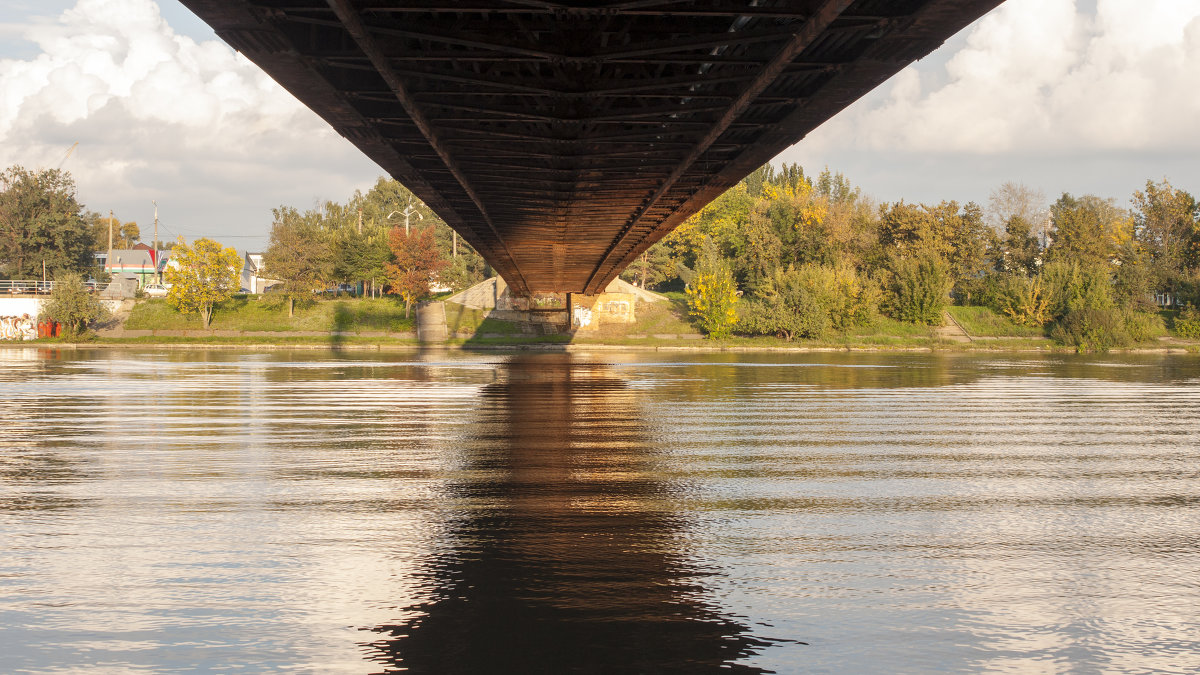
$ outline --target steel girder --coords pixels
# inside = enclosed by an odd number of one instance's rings
[[[359,0],[181,0],[227,42],[249,58],[424,201],[472,244],[517,292],[598,292],[638,255],[726,189],[905,66],[924,55],[1003,0],[477,0],[466,2]]]

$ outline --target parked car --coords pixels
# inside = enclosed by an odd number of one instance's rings
[[[161,297],[166,297],[169,289],[164,284],[148,284],[142,288],[143,292],[146,296],[154,298]]]

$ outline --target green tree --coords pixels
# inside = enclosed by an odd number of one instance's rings
[[[873,322],[878,310],[879,293],[877,285],[861,276],[852,265],[842,262],[832,266],[811,264],[800,267],[777,268],[762,283],[757,298],[745,304],[743,331],[748,333],[775,334],[789,340],[795,337],[820,338],[831,330],[843,330]]]
[[[786,268],[775,268],[762,282],[757,302],[746,303],[742,323],[746,332],[777,335],[789,341],[796,337],[811,338],[820,338],[830,330],[834,290],[827,276],[819,273],[825,269],[811,264],[798,269],[790,265]]]
[[[892,295],[890,304],[894,318],[912,323],[932,325],[941,325],[942,317],[949,300],[948,296],[952,283],[949,266],[938,256],[927,255],[919,258],[894,257],[891,264],[892,282],[891,287]]]
[[[411,227],[408,233],[401,227],[397,226],[392,229],[389,242],[394,258],[394,263],[387,263],[386,268],[392,292],[401,296],[405,300],[406,318],[409,316],[412,303],[430,295],[430,283],[447,264],[438,254],[432,226],[419,228]]]
[[[438,218],[434,224],[434,237],[440,257],[449,263],[439,274],[439,282],[455,290],[462,290],[482,281],[486,278],[489,268],[486,262],[470,244],[462,237],[457,235],[453,229]]]
[[[294,316],[295,299],[310,299],[314,291],[328,278],[330,262],[330,251],[323,238],[319,223],[309,215],[300,213],[293,207],[281,207],[273,210],[274,218],[268,248],[264,254],[263,261],[266,275],[281,282],[289,303],[289,317]]]
[[[1133,211],[1135,239],[1144,251],[1149,255],[1158,283],[1163,283],[1185,272],[1188,267],[1194,267],[1200,264],[1200,205],[1189,193],[1174,188],[1166,179],[1159,183],[1147,181],[1145,191],[1136,191],[1133,196]]]
[[[1106,267],[1072,261],[1057,260],[1047,264],[1042,273],[1043,284],[1052,317],[1059,319],[1070,312],[1080,310],[1110,310],[1116,307],[1112,297],[1112,286],[1109,273]]]
[[[10,278],[32,278],[40,276],[44,268],[79,271],[88,268],[93,260],[90,233],[75,194],[75,185],[69,174],[58,170],[31,171],[15,165],[0,173],[0,273]]]
[[[628,267],[621,274],[621,278],[640,288],[652,288],[676,276],[676,264],[670,254],[670,250],[664,245],[656,243],[644,252]]]
[[[181,237],[173,250],[173,254],[165,272],[165,281],[171,285],[167,298],[168,303],[184,314],[199,314],[204,327],[209,327],[215,305],[230,297],[239,287],[241,259],[236,250],[206,238],[198,239],[188,246]]]
[[[967,203],[960,211],[955,202],[944,202],[941,207],[943,211],[941,217],[946,221],[950,244],[949,262],[957,296],[966,304],[971,303],[971,288],[974,281],[982,277],[992,265],[988,253],[995,248],[996,240],[995,233],[984,224],[983,213],[979,206],[972,202]]]
[[[827,198],[833,203],[852,203],[858,200],[861,195],[860,189],[853,186],[847,178],[840,172],[833,172],[826,166],[815,182],[814,186],[818,195]]]
[[[114,249],[130,249],[140,241],[140,229],[136,222],[130,222],[122,223],[118,217],[103,217],[99,214],[89,213],[85,218],[88,224],[92,240],[92,247],[94,251],[104,251],[108,248],[110,225],[112,229],[112,244]]]
[[[1105,199],[1092,195],[1075,198],[1065,192],[1051,207],[1051,218],[1053,226],[1053,240],[1048,250],[1048,259],[1053,260],[1069,260],[1094,265],[1108,266],[1112,263],[1122,239],[1129,236],[1131,227],[1128,214],[1116,206],[1111,199]]]
[[[63,324],[69,337],[77,337],[86,332],[89,324],[109,317],[110,313],[106,306],[84,288],[82,276],[76,272],[63,270],[55,274],[53,291],[44,311],[51,318]]]
[[[1017,214],[1010,216],[1005,223],[1003,236],[999,243],[996,267],[998,271],[1028,275],[1035,274],[1040,263],[1040,248],[1032,224],[1021,215]]]
[[[909,204],[903,201],[881,208],[879,227],[880,231],[880,243],[890,252],[904,256],[923,256],[932,255],[948,259],[952,250],[952,225],[943,217],[947,212],[957,213],[957,204],[945,203],[938,207],[931,207],[920,204]]]

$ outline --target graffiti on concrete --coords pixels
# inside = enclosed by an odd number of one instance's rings
[[[37,331],[33,320],[27,313],[19,317],[13,316],[0,317],[0,340],[32,340],[37,338]]]
[[[604,304],[604,311],[611,315],[618,316],[622,316],[630,313],[630,302],[621,300],[623,301],[609,301]]]
[[[574,328],[584,328],[589,326],[592,322],[592,312],[590,308],[580,306],[574,307],[572,320]]]

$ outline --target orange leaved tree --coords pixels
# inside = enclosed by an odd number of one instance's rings
[[[407,319],[412,303],[430,295],[430,282],[436,279],[438,273],[447,266],[448,262],[440,257],[435,243],[433,226],[423,228],[412,228],[410,232],[398,227],[392,229],[389,236],[389,244],[395,261],[387,264],[385,268],[392,293],[400,295],[404,299]]]

